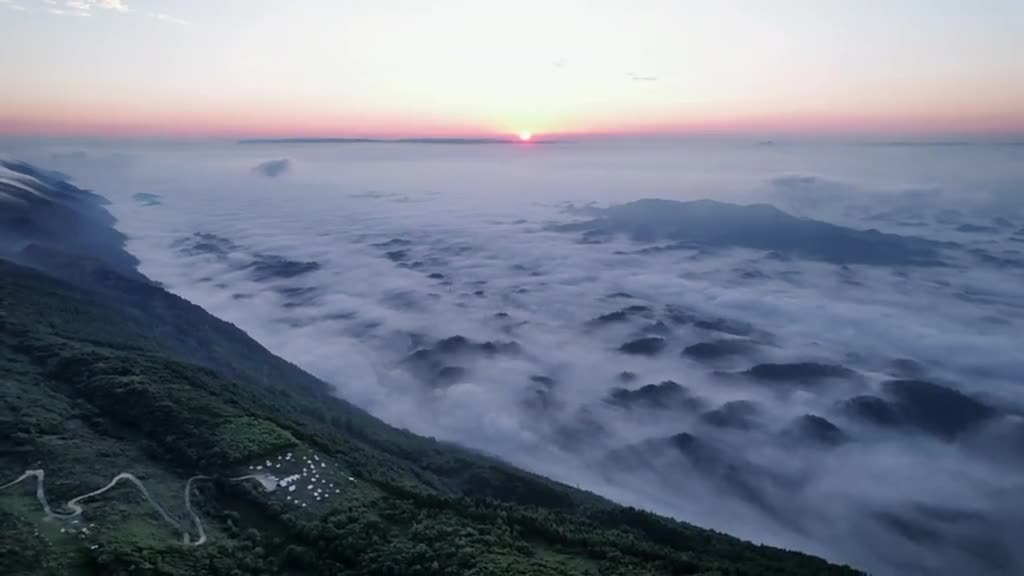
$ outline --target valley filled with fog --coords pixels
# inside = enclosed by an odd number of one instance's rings
[[[946,145],[665,141],[510,144],[250,144],[146,145],[16,144],[4,149],[12,156],[63,172],[106,199],[145,275],[251,334],[267,348],[333,384],[338,394],[397,426],[491,453],[522,467],[629,504],[752,540],[806,551],[882,574],[1012,573],[1024,569],[1024,552],[1016,545],[1024,520],[1024,147],[955,143]]]

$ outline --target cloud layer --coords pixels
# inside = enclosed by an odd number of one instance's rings
[[[135,14],[172,24],[184,25],[190,22],[163,12],[142,11],[130,6],[121,0],[38,0],[40,10],[55,16],[71,16],[88,17],[98,14],[108,13]],[[33,10],[25,5],[25,0],[21,2],[13,0],[0,0],[0,6],[5,6],[13,10],[23,12],[32,12]]]
[[[966,164],[954,149],[900,150],[909,161],[887,174],[887,156],[874,149],[743,147],[573,147],[533,150],[404,146],[283,148],[272,152],[295,161],[287,179],[250,177],[269,149],[236,147],[73,154],[47,149],[14,151],[42,157],[108,197],[144,273],[251,333],[271,349],[337,385],[339,393],[393,423],[501,455],[514,463],[619,500],[758,541],[805,550],[882,574],[1007,574],[1024,566],[1013,536],[1023,527],[1024,447],[1024,355],[1021,351],[1024,201],[1006,192],[1024,180],[1010,157],[996,153]],[[559,228],[585,219],[589,200],[604,205],[657,196],[770,202],[797,215],[930,240],[942,265],[847,264],[802,258],[800,253],[699,241],[666,249],[664,241]]]

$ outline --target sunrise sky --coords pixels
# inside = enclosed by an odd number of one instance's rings
[[[563,134],[731,132],[748,133],[1024,133],[1024,0],[526,0],[504,1],[472,0],[0,0],[0,134],[151,136],[282,136],[513,135],[528,129],[536,135]]]

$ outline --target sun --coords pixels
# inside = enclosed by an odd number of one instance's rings
[[[520,141],[526,142],[531,140],[533,135],[530,131],[526,130],[521,130],[518,135]]]

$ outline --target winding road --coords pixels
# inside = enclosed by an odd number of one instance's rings
[[[44,485],[45,471],[41,469],[26,470],[20,477],[0,487],[0,491],[15,485],[29,478],[35,478],[36,482],[35,495],[47,517],[66,520],[82,515],[83,509],[80,502],[102,494],[113,488],[121,481],[126,481],[134,485],[159,514],[163,520],[177,530],[181,530],[183,543],[187,545],[198,546],[206,543],[207,537],[201,519],[191,506],[191,493],[193,483],[198,480],[209,480],[213,477],[199,475],[189,478],[186,482],[184,490],[184,502],[186,510],[190,516],[199,538],[192,542],[189,530],[181,522],[173,517],[153,497],[142,482],[131,473],[123,472],[117,475],[104,487],[69,500],[65,506],[69,513],[54,512],[46,498]],[[260,480],[256,475],[231,480],[241,480],[252,477]]]

